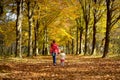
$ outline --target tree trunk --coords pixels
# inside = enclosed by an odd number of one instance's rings
[[[77,55],[79,51],[78,44],[78,38],[79,26],[80,26],[79,23],[79,18],[77,18],[76,21],[77,25],[76,30],[76,53]]]
[[[76,53],[77,55],[79,51],[78,50],[78,27],[77,25],[76,36]]]
[[[85,24],[86,24],[85,27],[85,48],[84,55],[86,55],[87,51],[87,44],[88,40],[87,36],[88,32],[88,23],[86,19]]]
[[[66,55],[68,52],[68,46],[66,42]]]
[[[104,52],[102,58],[106,57],[109,51],[107,50],[109,50],[110,36],[110,32],[112,28],[115,24],[116,23],[120,20],[120,13],[119,15],[120,11],[119,13],[120,10],[117,9],[120,9],[120,8],[115,8],[113,7],[119,6],[120,3],[118,2],[119,3],[115,3],[116,0],[106,0],[107,14],[106,28],[105,42],[104,48]],[[117,15],[117,16],[116,17],[116,15]]]
[[[48,36],[47,31],[47,26],[45,24],[45,55],[48,55],[48,37],[47,34]]]
[[[72,54],[74,54],[74,39],[72,39]]]
[[[42,51],[42,55],[45,55],[45,42],[43,41]]]
[[[23,4],[23,0],[19,0],[21,1],[17,1],[17,14],[16,27],[16,50],[15,57],[17,57],[17,56],[21,58],[22,56],[21,52],[21,48],[22,44],[21,46],[22,38],[22,16],[23,18],[22,12]]]
[[[111,22],[111,18],[110,5],[110,0],[106,0],[107,11],[107,15],[106,28],[106,32],[105,39],[104,52],[102,58],[106,57],[106,56],[108,52],[110,39],[110,28]]]
[[[104,51],[102,58],[105,58],[107,55],[109,49],[109,45],[110,39],[109,30],[107,28],[105,40]]]
[[[35,55],[35,56],[39,55],[38,50],[38,32],[39,24],[38,20],[37,20],[34,33],[35,33],[35,47],[34,45],[35,53],[34,51]]]
[[[80,38],[79,49],[79,54],[81,54],[82,48],[82,37],[83,31],[83,27],[80,27],[79,31],[80,29],[80,36],[79,40]]]
[[[30,6],[31,2],[29,0],[27,4],[28,8],[28,19],[29,29],[29,33],[28,46],[28,55],[26,56],[32,56],[33,49],[32,44],[33,40],[32,42],[32,27],[33,29],[32,23],[32,19],[33,21],[32,16],[32,12],[30,8]]]
[[[88,46],[87,48],[88,44],[87,46],[88,42],[88,27],[90,19],[90,2],[92,1],[88,0],[84,0],[84,2],[83,4],[81,0],[80,2],[83,10],[83,16],[85,23],[85,40],[84,51],[84,55],[86,55],[87,51]]]
[[[96,18],[94,13],[94,17],[93,30],[93,37],[92,44],[92,48],[91,55],[95,54],[94,53],[96,42]]]
[[[68,39],[68,54],[70,54],[70,41]]]

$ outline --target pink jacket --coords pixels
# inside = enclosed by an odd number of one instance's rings
[[[52,55],[53,52],[57,54],[59,53],[59,49],[57,44],[53,43],[52,43],[50,48],[50,52]]]

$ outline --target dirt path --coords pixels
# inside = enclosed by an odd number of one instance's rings
[[[75,56],[68,56],[66,60],[65,66],[64,67],[60,66],[59,61],[58,59],[57,63],[59,63],[55,66],[52,65],[52,61],[50,56],[45,56],[43,57],[39,57],[31,59],[19,59],[1,60],[0,63],[0,80],[120,80],[120,60],[118,59],[110,59],[92,58],[86,58]]]

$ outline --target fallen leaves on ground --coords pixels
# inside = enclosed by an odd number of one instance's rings
[[[52,65],[52,60],[51,56],[43,56],[41,57],[43,58],[39,57],[28,59],[14,60],[8,60],[10,61],[2,60],[0,62],[0,79],[9,80],[119,80],[120,78],[120,61],[119,59],[105,58],[106,59],[98,58],[85,58],[78,56],[67,56],[65,64],[65,66],[61,66],[60,64],[60,60],[57,59],[57,65],[55,66]]]

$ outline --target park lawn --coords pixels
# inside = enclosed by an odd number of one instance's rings
[[[51,56],[39,56],[31,58],[25,58],[21,59],[19,58],[15,58],[1,59],[0,62],[0,80],[119,80],[120,78],[120,60],[118,57],[117,59],[113,58],[96,58],[81,56],[77,56],[67,55],[65,65],[64,67],[60,65],[59,55],[57,58],[57,65],[55,66],[52,65],[52,60]]]

